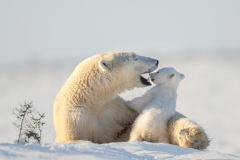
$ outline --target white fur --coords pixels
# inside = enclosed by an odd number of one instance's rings
[[[53,108],[53,120],[56,133],[56,142],[74,142],[91,141],[95,143],[106,143],[120,141],[126,141],[129,139],[130,129],[137,116],[137,113],[126,106],[125,100],[117,95],[126,90],[130,90],[136,87],[143,87],[147,84],[139,77],[144,73],[149,73],[157,68],[157,60],[147,57],[139,56],[132,52],[108,52],[88,58],[79,64],[59,92],[55,100]],[[170,134],[175,133],[171,136],[176,139],[179,137],[178,130],[178,126],[182,126],[183,121],[178,121],[175,114],[169,121],[172,123],[169,123]],[[205,141],[209,140],[203,137],[201,141]],[[190,146],[190,147],[199,145],[195,144]],[[187,123],[184,127],[188,127]],[[181,147],[182,143],[178,143]]]
[[[53,119],[56,132],[56,142],[81,142],[81,140],[91,141],[97,143],[106,143],[118,141],[127,141],[129,137],[129,129],[138,114],[127,107],[124,100],[117,95],[119,94],[127,89],[132,89],[135,87],[144,87],[145,85],[141,82],[140,77],[143,73],[151,72],[157,68],[157,60],[147,57],[139,56],[132,52],[108,52],[88,58],[79,64],[59,92],[55,100],[53,108]]]
[[[129,141],[142,141],[144,140],[152,142],[165,143],[169,143],[169,137],[167,129],[167,125],[168,121],[172,115],[174,115],[176,107],[177,90],[180,80],[184,78],[184,75],[179,73],[173,68],[165,68],[158,70],[158,72],[150,74],[151,80],[157,85],[152,88],[144,95],[142,97],[136,98],[130,102],[127,102],[127,106],[132,109],[136,111],[140,114],[134,123],[133,128],[131,132]]]
[[[200,150],[206,149],[209,145],[210,141],[207,135],[202,127],[192,120],[187,118],[183,115],[177,112],[169,119],[168,124],[168,131],[170,139],[170,143],[176,145],[182,146],[183,147],[192,148]]]

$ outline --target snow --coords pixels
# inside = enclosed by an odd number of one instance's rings
[[[158,143],[142,142],[125,142],[105,144],[96,144],[88,142],[78,143],[47,143],[39,144],[35,142],[33,143],[29,143],[24,145],[20,144],[16,144],[4,143],[0,144],[0,160],[11,159],[16,159],[20,160],[22,159],[26,160],[31,159],[37,160],[44,159],[68,159],[68,160],[81,158],[82,159],[150,159],[148,160],[155,159],[239,159],[240,157],[228,154],[224,154],[214,151],[201,151],[193,149],[185,148],[173,145],[167,144]]]
[[[201,152],[191,150],[169,145],[142,143],[145,144],[136,146],[133,142],[128,144],[124,143],[104,145],[91,144],[95,151],[99,148],[103,149],[105,146],[105,152],[110,153],[120,152],[120,150],[114,149],[119,147],[130,152],[131,147],[137,149],[130,154],[144,155],[145,150],[147,155],[151,156],[155,155],[153,147],[159,148],[157,155],[161,155],[186,156],[194,157],[195,156],[217,156],[222,157],[230,155],[221,154],[218,152],[240,156],[240,115],[240,101],[239,97],[240,93],[240,74],[239,70],[240,66],[240,56],[238,55],[206,55],[187,55],[175,56],[141,54],[141,55],[155,58],[159,60],[159,68],[172,66],[185,75],[185,79],[179,84],[177,104],[176,110],[194,120],[201,125],[212,140],[207,151]],[[51,155],[57,155],[60,151],[60,144],[53,144],[55,137],[55,132],[52,120],[52,108],[54,100],[59,90],[70,75],[78,63],[84,59],[80,58],[72,61],[61,63],[42,64],[23,66],[0,67],[0,129],[1,133],[0,140],[0,146],[1,160],[7,155],[20,158],[28,156],[25,152],[32,156],[31,151],[40,156],[48,156],[51,160]],[[13,122],[12,110],[17,107],[19,103],[23,104],[25,100],[27,102],[32,101],[35,108],[41,113],[46,112],[45,126],[43,126],[42,139],[43,145],[33,144],[22,147],[4,142],[12,142],[16,139],[18,134],[11,122]],[[143,95],[149,88],[137,89],[120,94],[124,99],[128,100]],[[73,153],[77,156],[79,151],[78,148],[84,144],[71,144],[65,145],[61,145],[65,146],[64,153]],[[72,146],[73,151],[67,151],[68,145]],[[181,150],[184,154],[176,153],[176,147],[178,151]],[[57,147],[56,151],[48,148],[54,148],[53,146]],[[14,148],[12,151],[8,150],[9,147]],[[91,155],[84,154],[90,158]],[[64,157],[63,155],[58,158]]]

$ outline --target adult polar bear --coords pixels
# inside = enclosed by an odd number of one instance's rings
[[[128,141],[130,132],[129,128],[137,116],[137,113],[127,107],[124,100],[117,94],[119,94],[126,90],[130,90],[136,87],[144,87],[151,84],[144,78],[141,75],[145,73],[149,73],[156,69],[158,65],[158,61],[154,59],[140,56],[132,52],[108,52],[88,58],[79,64],[64,85],[56,97],[53,108],[53,119],[56,132],[56,142],[80,142],[83,140],[91,141],[97,143],[105,143],[121,141]]]

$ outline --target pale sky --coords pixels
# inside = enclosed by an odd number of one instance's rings
[[[48,61],[63,59],[69,59],[77,57],[88,57],[92,55],[104,52],[116,50],[142,52],[149,50],[154,50],[159,51],[188,49],[201,50],[212,50],[224,48],[240,48],[240,1],[236,0],[181,0],[169,0],[165,1],[157,0],[146,1],[140,0],[85,0],[72,0],[68,1],[64,0],[24,0],[18,1],[0,0],[0,65],[11,64],[16,62],[21,63],[32,58],[37,58],[41,60]]]

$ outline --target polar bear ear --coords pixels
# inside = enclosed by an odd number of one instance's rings
[[[111,63],[112,62],[110,62],[106,60],[100,60],[99,63],[99,67],[104,71],[112,71],[113,67]]]
[[[180,74],[180,78],[181,80],[185,78],[184,74]]]
[[[173,78],[175,75],[176,74],[171,74],[167,77],[169,77],[169,79]]]

